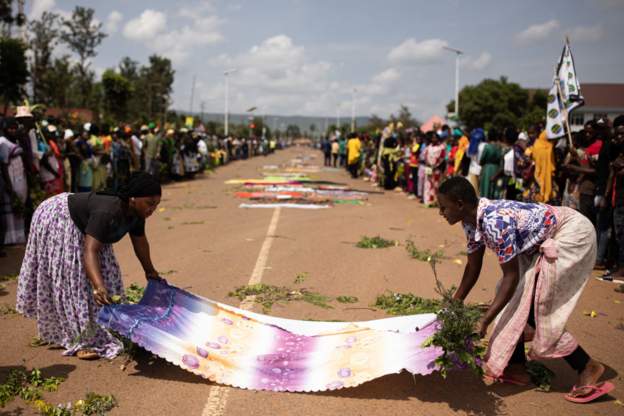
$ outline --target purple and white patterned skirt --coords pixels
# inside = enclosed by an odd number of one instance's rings
[[[92,293],[92,287],[86,275],[84,260],[84,236],[70,217],[68,205],[68,192],[46,199],[37,209],[34,214],[25,254],[19,275],[16,308],[23,315],[37,320],[39,336],[42,340],[66,348],[64,355],[72,355],[83,349],[93,350],[102,357],[112,359],[123,350],[122,343],[95,322],[100,308],[95,302]],[[120,270],[111,245],[105,245],[99,255],[102,276],[109,295],[123,295],[123,287]]]

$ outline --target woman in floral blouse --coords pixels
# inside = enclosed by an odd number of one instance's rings
[[[485,247],[492,249],[497,256],[503,273],[494,300],[480,322],[480,333],[484,337],[490,324],[496,319],[489,343],[485,361],[486,377],[493,380],[525,385],[530,381],[525,368],[524,331],[527,326],[532,328],[533,338],[528,354],[531,359],[564,358],[579,375],[578,380],[565,399],[576,402],[590,402],[614,389],[610,382],[598,383],[605,370],[603,365],[590,357],[579,345],[573,336],[565,330],[565,326],[591,273],[596,255],[596,240],[595,229],[589,220],[581,214],[569,208],[502,200],[478,199],[473,187],[464,177],[452,177],[439,187],[440,214],[452,225],[461,222],[468,240],[468,261],[458,290],[454,297],[464,300],[479,278]]]

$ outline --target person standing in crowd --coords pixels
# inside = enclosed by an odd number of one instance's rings
[[[66,129],[63,134],[64,140],[65,155],[69,163],[70,175],[70,186],[68,190],[73,193],[78,192],[78,185],[80,169],[80,166],[82,159],[81,155],[75,144],[75,136],[73,130],[69,129]]]
[[[0,221],[3,227],[3,240],[0,245],[7,245],[20,244],[26,242],[26,234],[24,212],[28,194],[27,175],[23,160],[23,149],[17,141],[18,131],[18,122],[12,118],[4,119],[4,135],[0,136],[0,167],[2,178],[2,194],[0,194]]]
[[[407,198],[414,199],[418,198],[418,178],[419,154],[420,146],[422,141],[422,137],[418,134],[412,134],[412,141],[410,150],[409,163],[409,169],[411,177],[411,188],[412,194]]]
[[[133,159],[133,172],[143,171],[145,162],[143,156],[143,143],[139,137],[135,134],[130,126],[125,126],[124,130],[126,134],[130,139],[130,141],[133,151],[134,158]]]
[[[159,157],[161,149],[161,140],[160,136],[154,133],[155,127],[154,123],[150,123],[148,127],[148,131],[145,137],[145,164],[146,172],[154,176],[159,177],[160,173],[160,166]]]
[[[339,161],[340,159],[339,166],[342,167],[346,167],[346,154],[347,156],[346,139],[343,137],[338,137],[339,151]]]
[[[125,136],[121,135],[121,131],[117,128],[113,130],[112,136],[111,157],[113,180],[112,187],[113,191],[117,192],[128,183],[131,174],[132,160],[132,151],[131,146]]]
[[[93,182],[93,174],[92,151],[88,141],[88,134],[84,129],[79,138],[75,141],[75,145],[80,155],[81,164],[80,165],[78,179],[78,192],[89,192],[92,190]]]
[[[356,133],[351,133],[348,140],[347,145],[347,166],[352,178],[357,178],[359,173],[359,167],[361,152],[361,142],[359,138]]]
[[[617,259],[617,267],[610,277],[613,279],[624,279],[624,116],[620,116],[614,120],[613,124],[614,132],[614,138],[611,143],[612,156],[615,160],[611,163],[610,178],[610,182],[607,187],[612,190],[612,196],[610,200],[613,210],[613,225],[618,246]]]
[[[327,137],[322,140],[321,145],[321,151],[323,152],[324,158],[324,166],[328,167],[331,166],[331,146],[330,139]]]
[[[531,155],[535,165],[534,179],[539,189],[537,196],[535,194],[535,202],[539,202],[546,203],[550,201],[553,196],[553,175],[555,171],[555,166],[553,144],[547,137],[545,129],[539,135],[532,148]]]
[[[427,206],[434,206],[437,202],[437,191],[444,172],[446,144],[440,141],[437,134],[433,132],[428,132],[429,138],[429,143],[425,150],[425,162],[426,166],[425,175],[425,180],[423,194],[423,203]]]
[[[500,136],[498,131],[492,128],[488,132],[486,145],[484,147],[479,162],[481,166],[479,192],[481,196],[490,199],[500,198],[499,189],[496,183],[500,169],[501,170],[503,157],[502,150],[500,143]]]
[[[337,138],[333,138],[331,142],[331,149],[332,161],[332,165],[335,169],[337,166],[338,159],[339,153],[339,145],[336,139]]]
[[[386,190],[391,190],[395,188],[396,184],[395,176],[397,171],[400,152],[400,146],[395,133],[391,133],[389,136],[382,140],[381,161],[383,176],[383,188]]]
[[[46,141],[46,146],[44,154],[41,160],[41,167],[40,176],[43,189],[47,197],[53,196],[63,192],[64,188],[63,164],[59,147],[56,141],[57,129],[54,125],[48,124],[44,129],[44,138]]]
[[[121,352],[123,348],[120,340],[94,322],[101,306],[111,303],[111,295],[124,295],[120,269],[111,245],[117,242],[129,232],[136,255],[144,270],[146,279],[160,279],[152,263],[148,241],[145,232],[145,220],[156,210],[161,198],[161,188],[157,179],[145,173],[139,173],[130,180],[127,188],[118,194],[94,193],[62,194],[45,200],[37,209],[33,218],[33,231],[29,237],[19,276],[16,309],[25,316],[37,320],[39,336],[43,341],[64,347],[64,355],[76,355],[81,359],[113,358]]]
[[[467,176],[468,173],[469,159],[466,155],[470,142],[469,140],[460,128],[455,128],[453,131],[453,136],[458,139],[457,151],[455,156],[454,165],[454,171],[455,175]]]
[[[485,249],[489,248],[497,255],[503,275],[493,302],[480,321],[479,334],[484,338],[492,322],[497,318],[488,345],[484,366],[487,379],[525,385],[531,381],[527,372],[523,333],[527,326],[535,330],[528,354],[533,359],[563,358],[578,373],[578,378],[565,398],[574,402],[590,402],[614,389],[613,383],[599,381],[605,370],[604,365],[590,357],[566,329],[566,324],[591,274],[596,254],[596,236],[594,227],[585,216],[569,208],[501,200],[479,199],[470,183],[462,177],[452,177],[442,184],[439,190],[440,215],[451,225],[461,222],[467,239],[468,261],[459,287],[454,295],[457,300],[464,301],[479,278]]]
[[[481,172],[482,168],[480,164],[481,156],[485,147],[485,134],[483,128],[474,128],[470,134],[470,142],[467,150],[467,154],[470,159],[470,162],[468,174],[468,179],[473,186],[478,195],[479,193],[479,185]]]
[[[91,149],[92,154],[91,158],[92,174],[92,182],[91,189],[96,192],[103,190],[106,188],[107,169],[105,164],[107,160],[103,141],[100,135],[100,129],[95,123],[86,123],[84,127],[88,137],[88,143]]]

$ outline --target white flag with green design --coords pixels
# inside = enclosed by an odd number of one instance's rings
[[[584,102],[581,92],[580,85],[576,74],[573,57],[568,42],[566,42],[557,66],[556,74],[553,81],[553,85],[548,95],[548,99],[546,123],[547,135],[549,139],[557,139],[565,134],[564,126],[568,124],[564,117],[576,108],[581,106]],[[560,88],[556,88],[558,80]]]

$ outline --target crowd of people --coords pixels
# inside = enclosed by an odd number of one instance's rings
[[[323,139],[320,144],[326,166],[345,167],[354,178],[360,176],[387,190],[402,191],[410,198],[432,207],[438,205],[437,196],[439,186],[447,177],[462,176],[469,180],[480,197],[528,202],[537,202],[576,209],[592,221],[596,229],[598,240],[598,252],[596,268],[605,270],[605,277],[624,277],[624,115],[614,119],[602,118],[588,121],[581,130],[555,140],[549,140],[543,125],[535,125],[523,131],[511,125],[504,129],[462,128],[437,125],[430,131],[403,128],[400,123],[388,125],[384,130],[376,134],[349,134],[346,138],[338,132]]]
[[[147,172],[157,177],[161,182],[191,178],[207,169],[211,169],[238,159],[245,159],[260,155],[266,155],[287,144],[284,140],[252,137],[244,138],[209,135],[200,127],[193,129],[185,127],[161,126],[152,123],[134,126],[127,124],[116,126],[92,123],[74,123],[64,120],[34,116],[28,107],[18,107],[15,116],[0,119],[0,255],[4,254],[2,246],[22,243],[26,241],[33,212],[43,200],[63,192],[118,191],[127,183],[131,175],[136,172]]]

